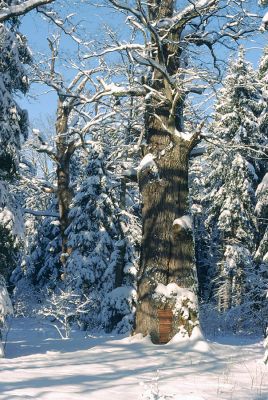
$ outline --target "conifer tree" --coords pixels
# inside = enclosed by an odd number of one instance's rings
[[[267,105],[268,95],[268,45],[264,50],[263,55],[261,58],[259,66],[259,77],[261,84],[263,98],[265,105],[265,107],[260,117],[260,127],[263,137],[263,141],[260,154],[260,161],[259,159],[260,168],[258,175],[258,186],[256,192],[257,202],[255,211],[258,218],[260,235],[259,247],[256,253],[256,260],[264,260],[268,249],[268,245],[267,241],[268,237],[267,227],[268,209],[268,175],[267,171],[268,167],[267,151],[268,139],[268,109]]]
[[[19,33],[17,20],[13,20],[5,23],[0,23],[0,239],[0,262],[1,268],[0,272],[8,279],[17,262],[19,242],[19,237],[22,232],[22,221],[19,204],[14,193],[13,188],[18,170],[19,158],[19,153],[21,142],[27,137],[28,123],[27,112],[21,109],[17,102],[16,97],[18,94],[27,92],[28,82],[25,65],[30,62],[30,53],[27,46],[25,37]],[[0,10],[5,4],[0,1]]]
[[[99,143],[92,147],[86,172],[86,176],[77,191],[70,214],[71,223],[67,230],[68,236],[68,247],[70,254],[67,260],[65,272],[66,276],[65,281],[66,285],[82,296],[89,298],[92,310],[86,315],[80,317],[80,321],[87,327],[91,329],[95,327],[103,328],[107,331],[115,330],[119,332],[130,331],[133,323],[135,299],[135,279],[136,271],[135,240],[131,244],[128,237],[131,228],[132,237],[139,231],[135,226],[135,220],[129,221],[131,214],[125,213],[119,207],[118,198],[113,191],[113,187],[118,185],[118,180],[112,179],[106,168],[105,161],[107,155]]]
[[[259,126],[259,118],[264,107],[261,95],[259,80],[251,65],[244,58],[244,51],[240,49],[238,60],[231,63],[216,105],[214,119],[211,129],[214,145],[210,147],[208,160],[211,167],[208,177],[208,192],[205,200],[208,204],[206,223],[211,242],[211,257],[210,268],[216,265],[214,272],[215,282],[214,293],[218,303],[218,307],[222,312],[236,307],[242,314],[241,307],[251,303],[250,299],[256,291],[255,266],[253,259],[257,244],[258,232],[257,222],[254,212],[256,204],[255,191],[258,179],[257,173],[260,167],[256,156],[258,148],[263,142],[263,136]],[[244,311],[244,321],[248,318]]]
[[[262,318],[264,313],[264,320],[263,331],[267,336],[267,322],[265,316],[268,312],[267,292],[268,278],[268,172],[267,174],[268,166],[267,148],[268,144],[268,109],[267,105],[268,95],[268,45],[264,49],[259,65],[259,78],[261,83],[263,99],[265,104],[265,107],[260,117],[260,128],[263,135],[263,144],[261,148],[259,165],[260,163],[260,168],[258,174],[258,186],[256,192],[257,203],[256,205],[255,212],[258,220],[259,234],[259,239],[256,253],[255,254],[255,261],[258,266],[259,273],[258,276],[262,290],[257,300],[257,305],[260,310],[260,318]]]

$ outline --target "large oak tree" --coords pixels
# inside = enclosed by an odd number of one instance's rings
[[[142,210],[143,230],[140,269],[138,279],[138,300],[136,318],[136,333],[150,334],[154,342],[159,342],[159,309],[171,309],[173,313],[173,321],[169,337],[179,332],[183,335],[191,336],[193,328],[198,324],[198,314],[195,297],[196,280],[193,236],[192,232],[189,202],[188,175],[190,153],[199,141],[202,124],[185,124],[184,116],[188,95],[192,93],[202,93],[205,86],[213,80],[213,75],[220,67],[215,53],[220,44],[239,40],[240,36],[253,30],[250,25],[249,16],[242,7],[242,2],[223,2],[216,0],[201,0],[185,2],[177,2],[173,0],[126,1],[108,0],[109,5],[128,15],[127,21],[144,40],[144,45],[142,49],[132,44],[124,47],[132,54],[133,61],[148,68],[148,73],[139,86],[143,89],[145,106],[144,137],[142,149],[144,157],[138,169],[138,178],[142,201]],[[214,67],[214,73],[203,67],[205,63]]]

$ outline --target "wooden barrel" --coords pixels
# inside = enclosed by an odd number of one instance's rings
[[[158,310],[159,330],[159,344],[164,344],[168,342],[171,338],[172,327],[173,317],[173,313],[171,309],[160,309]]]

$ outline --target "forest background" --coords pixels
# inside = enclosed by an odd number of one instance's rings
[[[196,307],[192,292],[198,294],[203,328],[247,333],[258,331],[265,335],[267,324],[267,256],[268,252],[267,209],[268,178],[267,173],[267,56],[266,43],[265,23],[264,11],[252,2],[226,2],[219,20],[225,21],[233,45],[205,42],[204,29],[209,22],[217,35],[217,14],[213,21],[214,3],[199,0],[198,12],[188,34],[197,44],[197,50],[180,48],[180,73],[167,72],[156,64],[153,51],[151,58],[143,53],[142,39],[147,33],[134,17],[119,13],[120,2],[100,2],[96,5],[81,2],[69,4],[55,3],[23,17],[21,23],[16,18],[5,25],[14,36],[9,67],[14,62],[15,79],[12,68],[6,68],[6,59],[2,56],[5,74],[10,73],[9,81],[19,79],[17,87],[10,86],[10,99],[16,110],[9,105],[10,122],[8,154],[3,156],[1,190],[3,246],[1,269],[14,299],[15,311],[18,315],[41,315],[58,321],[57,328],[62,335],[68,335],[71,326],[76,325],[83,329],[123,333],[133,330],[136,308],[142,296],[137,296],[137,277],[140,273],[140,242],[143,247],[144,266],[150,266],[154,279],[147,306],[149,310],[172,304],[180,322],[175,329],[183,336],[197,326]],[[183,87],[181,103],[176,98],[176,135],[184,142],[192,140],[189,175],[190,201],[180,206],[179,215],[173,219],[174,237],[180,237],[182,259],[189,271],[192,267],[193,253],[188,247],[194,237],[198,284],[198,291],[193,273],[174,279],[159,278],[150,258],[156,250],[144,235],[147,229],[141,205],[148,194],[144,187],[154,181],[161,190],[161,166],[153,152],[149,152],[150,138],[145,142],[144,116],[148,110],[148,100],[164,87],[175,84],[168,74],[182,80],[177,88]],[[20,107],[27,109],[30,117],[30,134],[28,140],[20,143],[19,137],[28,131],[26,117]],[[160,119],[167,136],[172,136],[166,123],[156,112],[155,123]],[[237,19],[225,12],[225,7],[238,8]],[[158,17],[158,30],[166,29],[167,20]],[[28,49],[24,38],[17,36],[17,30],[24,33],[32,50]],[[157,152],[163,157],[171,148],[166,145]],[[21,95],[31,83],[28,100]],[[15,119],[21,129],[11,134]],[[161,81],[160,89],[153,86],[157,79]],[[212,22],[206,21],[207,6]],[[184,80],[187,68],[192,78]],[[144,275],[138,278],[142,289]],[[145,313],[141,305],[137,315]],[[16,53],[16,39],[21,49]],[[152,254],[145,254],[146,245]],[[169,236],[166,225],[164,235]]]

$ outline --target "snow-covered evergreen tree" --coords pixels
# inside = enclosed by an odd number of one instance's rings
[[[256,205],[255,212],[258,220],[259,232],[259,240],[256,253],[255,254],[255,261],[258,266],[259,271],[259,275],[258,277],[261,282],[262,288],[262,292],[258,302],[261,302],[261,310],[264,315],[263,322],[263,332],[267,335],[268,324],[267,319],[265,316],[268,315],[268,302],[267,297],[268,293],[267,289],[268,285],[268,172],[267,174],[268,166],[268,160],[264,150],[267,149],[268,141],[268,108],[267,104],[268,96],[268,45],[264,49],[259,66],[259,78],[261,83],[263,99],[265,103],[265,107],[260,117],[260,127],[264,140],[261,149],[259,164],[260,164],[260,168],[258,172],[258,186],[256,192],[257,203]]]
[[[132,326],[135,300],[135,290],[136,258],[135,250],[139,237],[139,229],[130,213],[119,209],[118,200],[114,193],[114,187],[118,186],[118,180],[112,178],[106,168],[105,161],[105,153],[99,144],[95,144],[91,150],[89,162],[86,172],[87,176],[78,190],[73,202],[73,207],[70,213],[71,222],[68,230],[68,247],[70,251],[70,255],[67,260],[65,275],[66,286],[71,286],[75,292],[90,298],[92,306],[91,312],[79,318],[88,328],[101,327],[108,331],[115,330],[119,332],[125,332],[130,330]],[[136,238],[131,242],[129,237],[134,238],[136,233]]]
[[[21,140],[27,136],[28,124],[27,112],[21,109],[15,98],[16,94],[26,92],[28,88],[28,81],[24,65],[30,62],[30,53],[26,44],[26,40],[24,36],[18,32],[16,23],[0,24],[0,122],[1,126],[0,141],[0,162],[2,175],[8,176],[15,173],[18,165]]]
[[[56,200],[52,197],[50,206],[47,211],[51,213],[52,217],[46,216],[39,216],[34,219],[27,220],[31,226],[26,226],[27,230],[26,235],[26,242],[24,248],[24,253],[22,261],[14,271],[12,275],[12,281],[15,286],[14,297],[16,305],[15,312],[19,314],[31,314],[35,312],[35,309],[41,301],[45,300],[47,293],[54,290],[61,278],[60,277],[63,272],[61,269],[60,254],[61,256],[61,239],[60,235],[59,222],[56,216],[52,216],[57,214],[56,209]]]
[[[28,87],[28,81],[24,65],[30,62],[30,53],[27,47],[25,37],[18,32],[18,23],[14,21],[0,24],[0,266],[0,271],[7,279],[16,264],[18,255],[19,241],[22,231],[22,219],[19,205],[13,189],[18,169],[21,140],[25,139],[27,135],[27,112],[21,109],[16,100],[16,96],[20,93],[25,93]],[[0,9],[7,3],[0,1]]]
[[[0,273],[7,279],[9,279],[10,275],[15,267],[19,256],[18,251],[20,247],[20,241],[23,235],[23,220],[21,210],[16,197],[11,193],[12,187],[8,182],[0,181]]]
[[[259,124],[259,118],[264,108],[264,103],[262,99],[259,80],[251,65],[244,58],[244,52],[240,49],[239,58],[231,63],[216,105],[214,119],[211,128],[214,145],[210,147],[208,159],[210,166],[210,171],[207,178],[208,190],[205,200],[208,204],[206,224],[210,237],[211,245],[209,270],[214,267],[215,286],[214,291],[220,311],[236,308],[243,317],[243,321],[247,320],[249,313],[252,302],[255,295],[259,290],[255,264],[253,258],[256,249],[258,238],[258,227],[254,211],[256,204],[255,191],[258,179],[257,173],[260,167],[256,155],[264,140]],[[233,326],[239,322],[236,318]]]
[[[255,255],[256,259],[268,263],[268,226],[267,222],[268,216],[268,173],[266,173],[257,188],[256,193],[257,198],[257,202],[255,210],[258,218],[261,232],[262,233],[260,242],[259,243],[258,249]]]
[[[191,208],[193,218],[195,245],[195,252],[199,289],[199,298],[200,302],[207,302],[211,296],[212,290],[212,281],[213,271],[208,270],[208,266],[210,263],[210,251],[211,241],[205,226],[205,213],[207,205],[204,199],[206,192],[205,184],[206,180],[208,167],[206,159],[206,153],[201,156],[195,157],[191,160],[190,167],[190,186]]]
[[[256,215],[258,220],[259,232],[259,239],[257,249],[254,256],[254,259],[257,266],[258,273],[255,279],[258,280],[260,290],[258,296],[255,300],[256,304],[256,308],[260,310],[259,313],[259,318],[263,320],[263,333],[267,335],[268,319],[267,321],[268,309],[268,289],[267,291],[268,285],[268,173],[266,173],[261,181],[258,186],[256,192],[257,202],[255,210]]]

